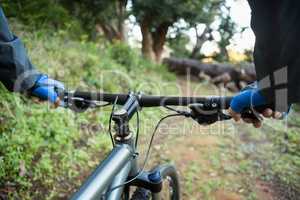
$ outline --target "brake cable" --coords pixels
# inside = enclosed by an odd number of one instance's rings
[[[108,191],[107,190],[106,194],[102,194],[101,198],[105,197],[105,195],[110,193],[114,190],[124,186],[130,183],[135,180],[143,173],[149,158],[151,149],[155,135],[160,125],[165,119],[173,117],[181,116],[185,116],[185,114],[181,113],[177,113],[175,114],[171,114],[167,115],[160,119],[156,125],[152,134],[151,137],[146,154],[142,167],[139,171],[136,176],[135,176],[131,179],[123,183],[112,188]],[[133,156],[132,160],[134,158]]]
[[[115,109],[116,104],[118,100],[118,97],[116,97],[116,98],[112,107],[112,108],[109,120],[109,130],[108,130],[111,140],[113,148],[115,145],[112,132],[112,127],[111,129],[112,125],[112,121],[113,113]]]
[[[186,117],[191,117],[191,113],[187,111],[183,110],[178,110],[174,108],[167,106],[165,106],[163,107],[171,111],[176,112],[176,113]]]
[[[140,120],[139,111],[137,108],[136,114],[136,118],[137,122],[136,120],[137,125],[136,132],[135,147],[136,150],[137,148],[138,141],[140,129]]]

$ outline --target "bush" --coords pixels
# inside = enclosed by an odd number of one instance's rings
[[[116,43],[111,45],[109,49],[109,54],[112,59],[116,61],[116,63],[117,63],[123,66],[129,71],[135,70],[136,68],[141,67],[139,61],[137,53],[126,44],[124,43],[116,42]]]
[[[0,117],[1,121],[0,138],[0,184],[1,188],[10,188],[12,193],[8,194],[14,199],[16,198],[25,199],[30,198],[33,187],[35,191],[34,196],[46,197],[50,195],[62,180],[67,182],[75,178],[82,170],[78,170],[78,166],[83,165],[87,167],[85,170],[90,167],[85,164],[91,158],[91,154],[82,154],[81,151],[91,149],[93,145],[80,145],[76,144],[83,138],[85,133],[79,130],[82,119],[76,119],[74,114],[68,111],[61,109],[56,110],[50,109],[44,105],[38,105],[29,100],[25,100],[19,95],[8,93],[1,84],[0,93]],[[102,152],[106,151],[106,145],[102,145]]]

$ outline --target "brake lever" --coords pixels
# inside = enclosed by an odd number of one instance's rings
[[[231,119],[231,116],[227,115],[222,112],[220,112],[213,114],[209,115],[201,114],[200,115],[198,114],[193,116],[193,113],[191,117],[201,125],[210,125],[218,121],[223,121]]]
[[[210,108],[208,105],[200,104],[190,104],[189,107],[191,110],[190,115],[191,113],[191,118],[198,122],[199,124],[204,125],[209,125],[214,123],[218,121],[222,121],[231,119],[231,116],[228,115],[224,113],[223,112],[222,110],[218,108],[213,105]]]
[[[81,98],[72,97],[69,99],[70,98],[65,99],[67,100],[65,103],[67,106],[69,108],[75,112],[80,112],[78,113],[86,111],[88,108],[92,107],[92,102],[90,101],[85,100]]]

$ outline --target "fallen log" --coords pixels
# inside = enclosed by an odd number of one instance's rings
[[[204,77],[210,77],[210,81],[216,85],[222,84],[226,86],[229,83],[234,83],[236,88],[241,89],[243,85],[252,83],[256,80],[256,76],[255,72],[254,65],[250,64],[246,64],[242,66],[238,65],[235,65],[227,63],[203,63],[197,60],[189,59],[170,58],[166,58],[162,63],[166,64],[169,70],[179,75],[184,75],[189,74],[200,79]],[[233,86],[229,88],[234,88]]]

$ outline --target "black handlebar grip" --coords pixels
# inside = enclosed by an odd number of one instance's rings
[[[218,103],[220,107],[219,108],[223,109],[227,109],[230,107],[231,99],[232,101],[233,97],[218,97]]]

